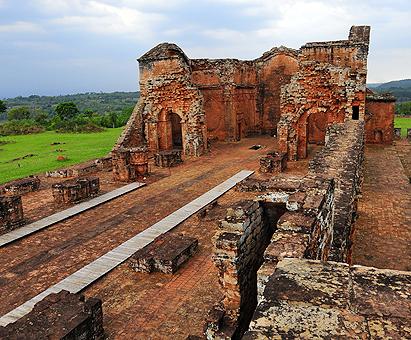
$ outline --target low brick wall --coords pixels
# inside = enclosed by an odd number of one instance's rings
[[[326,138],[326,143],[323,149],[319,152],[309,164],[309,169],[312,174],[320,176],[326,176],[335,179],[335,211],[333,237],[333,242],[330,259],[334,261],[342,261],[346,262],[350,260],[351,240],[353,230],[352,225],[356,217],[357,204],[358,196],[361,190],[364,153],[364,122],[352,120],[345,123],[332,125],[327,131]]]
[[[0,186],[0,195],[22,195],[31,192],[39,190],[40,186],[40,180],[38,177],[34,176],[29,177],[12,181],[4,184]]]
[[[74,180],[68,180],[60,183],[52,184],[52,191],[55,203],[60,204],[68,204],[77,202],[97,195],[100,189],[99,177],[91,177]]]
[[[112,171],[113,166],[112,161],[112,157],[110,156],[106,156],[108,157],[103,157],[95,160],[94,162],[96,165],[98,170],[101,171]]]
[[[66,291],[61,291],[60,293],[52,294],[48,296],[34,306],[33,310],[19,320],[4,327],[0,327],[0,338],[3,339],[59,339],[82,340],[87,339],[100,340],[105,339],[103,325],[103,316],[101,300],[94,298],[90,298],[85,300],[84,296],[70,293]]]
[[[0,234],[11,230],[18,227],[24,223],[23,216],[23,208],[22,201],[20,196],[0,196]]]

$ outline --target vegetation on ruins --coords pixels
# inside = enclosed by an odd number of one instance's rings
[[[75,134],[69,133],[57,133],[53,131],[47,131],[43,133],[32,135],[9,136],[0,138],[0,184],[10,180],[75,164],[107,155],[111,150],[114,144],[121,132],[123,128],[116,128],[114,129],[108,129],[100,133]],[[56,160],[61,154],[67,160],[61,161]]]

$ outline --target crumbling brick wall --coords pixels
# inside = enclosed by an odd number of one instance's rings
[[[23,217],[23,207],[22,203],[21,196],[0,196],[0,234],[6,232],[19,226],[24,222]]]
[[[214,311],[210,314],[222,318],[220,329],[216,320],[210,320],[207,330],[207,337],[212,338],[224,335],[236,338],[242,335],[248,324],[257,302],[257,280],[261,280],[260,276],[261,266],[266,259],[266,255],[272,256],[274,249],[278,249],[279,239],[290,241],[297,239],[303,240],[302,256],[309,258],[327,260],[332,238],[333,215],[334,201],[334,181],[326,178],[312,176],[305,178],[290,178],[284,177],[261,181],[253,179],[245,180],[236,187],[243,191],[257,191],[261,193],[254,201],[244,201],[237,204],[228,210],[226,219],[220,223],[220,229],[215,238],[215,249],[214,260],[219,270],[220,283],[225,293],[221,308],[222,312],[219,314]]]
[[[234,337],[241,335],[245,330],[244,326],[248,324],[253,311],[257,305],[256,294],[256,273],[263,260],[262,256],[272,234],[273,230],[270,226],[263,223],[263,209],[259,202],[253,201],[244,201],[238,203],[228,210],[225,220],[221,221],[219,233],[215,236],[215,244],[216,250],[213,257],[215,263],[219,271],[219,280],[225,292],[225,296],[222,302],[225,313],[224,318],[226,322],[225,326],[230,329],[229,333]]]
[[[103,316],[101,300],[94,298],[90,298],[85,300],[84,296],[70,293],[67,291],[51,294],[35,305],[32,311],[15,322],[11,323],[4,327],[0,327],[0,338],[13,340],[22,339],[67,339],[80,340],[87,339],[100,340],[104,339]]]
[[[361,189],[364,152],[364,121],[350,121],[344,123],[332,125],[327,132],[325,147],[310,161],[309,166],[310,172],[318,175],[327,176],[335,179],[335,210],[333,234],[333,241],[330,259],[337,261],[349,261],[351,245],[352,229],[352,225],[355,219],[357,206],[357,200]]]
[[[291,78],[291,82],[283,87],[281,93],[281,117],[278,127],[278,134],[280,151],[288,153],[288,160],[295,160],[307,157],[307,143],[323,144],[327,127],[331,124],[353,119],[358,120],[364,120],[367,61],[370,26],[352,26],[348,40],[314,43],[309,43],[302,46],[299,61],[299,71]]]
[[[395,104],[396,98],[389,94],[376,94],[368,90],[366,98],[365,119],[365,140],[367,144],[392,144],[393,139],[394,127]]]

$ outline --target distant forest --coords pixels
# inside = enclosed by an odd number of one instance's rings
[[[55,108],[59,103],[71,102],[75,103],[81,113],[87,111],[91,111],[101,115],[111,112],[115,112],[119,113],[126,109],[135,105],[139,97],[139,92],[114,92],[112,93],[90,93],[55,96],[42,96],[34,95],[27,97],[16,97],[3,100],[9,110],[15,107],[27,107],[32,111],[41,111],[46,113],[51,116],[55,114]],[[6,112],[0,115],[0,120],[7,120],[7,114]]]
[[[396,98],[398,103],[407,102],[411,101],[411,79],[406,79],[402,80],[392,81],[385,83],[381,84],[377,86],[370,86],[371,90],[381,93],[386,93],[388,92],[393,94]]]

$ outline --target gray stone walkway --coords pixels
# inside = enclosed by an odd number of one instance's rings
[[[239,182],[253,174],[253,171],[243,170],[194,200],[169,215],[142,232],[129,239],[104,255],[57,283],[0,318],[0,326],[4,326],[17,320],[31,311],[35,304],[51,293],[56,293],[62,290],[67,290],[72,293],[78,293],[92,283],[119,265],[126,260],[138,250],[152,242],[155,238],[172,229],[198,211],[215,200],[233,187]]]
[[[25,237],[40,230],[44,229],[57,223],[95,207],[146,185],[144,183],[134,182],[124,186],[92,199],[88,201],[77,204],[74,206],[69,208],[22,227],[9,232],[0,236],[0,247],[2,247],[17,240]]]

